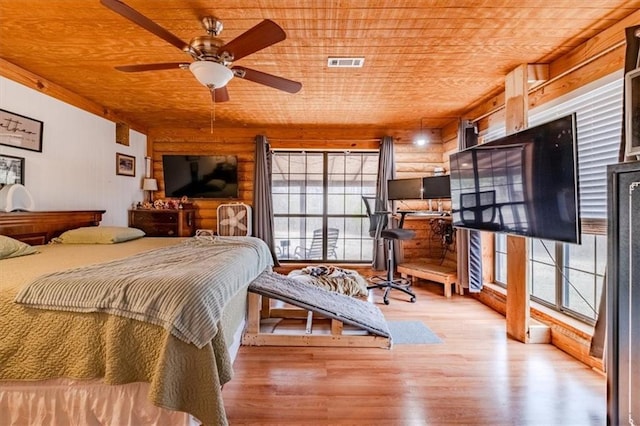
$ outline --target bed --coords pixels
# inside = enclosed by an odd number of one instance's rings
[[[238,347],[246,313],[247,285],[263,271],[271,269],[272,259],[268,248],[262,241],[249,237],[235,237],[202,242],[192,238],[140,238],[115,244],[52,244],[35,246],[37,254],[0,260],[0,410],[8,424],[149,424],[160,425],[197,424],[214,425],[227,424],[220,387],[233,377],[232,362]],[[189,244],[215,244],[220,253],[192,262],[203,271],[220,270],[225,282],[232,281],[225,275],[230,268],[239,281],[224,303],[213,328],[203,328],[206,332],[192,341],[166,324],[147,322],[121,315],[105,309],[84,312],[53,310],[15,303],[17,297],[24,294],[27,284],[46,274],[78,268],[77,272],[91,270],[95,264],[109,263],[109,271],[136,257],[140,263],[155,253],[191,250]],[[23,237],[24,219],[19,230],[2,225],[7,216],[0,215],[0,235]],[[48,233],[51,237],[76,226],[73,220]],[[162,268],[154,264],[148,264],[149,274]],[[246,267],[241,272],[237,261]],[[177,264],[177,269],[188,269]]]

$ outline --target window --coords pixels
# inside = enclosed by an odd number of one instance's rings
[[[273,158],[272,185],[274,212],[274,229],[276,248],[279,260],[285,260],[363,262],[372,260],[372,242],[368,234],[368,219],[365,213],[362,195],[375,195],[378,163],[378,152],[275,152]]]
[[[606,262],[606,235],[602,235],[603,226],[591,226],[591,224],[604,225],[607,215],[607,185],[606,166],[617,162],[622,122],[622,95],[623,81],[620,74],[614,74],[564,97],[531,111],[529,121],[530,127],[576,111],[577,123],[580,205],[582,221],[582,245],[567,244],[531,239],[529,250],[529,275],[532,299],[592,324],[596,319]],[[495,281],[506,286],[506,236],[496,234],[494,255]],[[484,136],[487,141],[504,135],[504,126],[491,128]]]

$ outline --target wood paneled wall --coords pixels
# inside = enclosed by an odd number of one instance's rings
[[[430,141],[427,145],[421,147],[412,143],[417,131],[410,129],[392,129],[371,127],[335,128],[226,128],[202,129],[172,129],[158,128],[150,129],[148,136],[148,151],[152,159],[154,177],[158,180],[159,190],[155,194],[155,198],[165,198],[162,165],[162,154],[220,155],[236,155],[238,159],[239,183],[239,199],[230,201],[252,204],[255,163],[255,137],[260,134],[266,135],[273,149],[338,150],[378,150],[381,137],[388,136],[394,137],[397,178],[432,176],[434,168],[443,166],[443,146],[440,130],[428,130]],[[217,206],[229,200],[194,200],[197,208],[197,228],[215,229],[217,221]],[[425,208],[427,202],[413,202],[412,208]]]

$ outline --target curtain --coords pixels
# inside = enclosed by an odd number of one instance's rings
[[[253,232],[254,236],[261,239],[269,246],[275,266],[280,266],[274,248],[274,231],[273,210],[271,188],[272,160],[270,146],[265,135],[258,135],[255,140],[256,144],[253,204],[254,213],[253,216]]]
[[[471,293],[477,293],[481,291],[483,286],[482,271],[481,235],[480,231],[462,229],[460,228],[456,230],[457,236],[457,260],[458,278],[462,287],[468,288]],[[470,123],[465,120],[461,120],[459,124],[458,133],[458,144],[460,150],[472,147],[478,144],[475,125]]]
[[[387,180],[395,178],[395,166],[393,140],[391,136],[386,136],[382,139],[380,147],[376,189],[376,195],[377,203],[374,207],[375,211],[383,211],[388,210],[388,201]],[[384,270],[386,267],[386,254],[383,239],[374,241],[372,266],[374,270]]]

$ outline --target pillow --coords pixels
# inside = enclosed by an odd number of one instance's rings
[[[136,228],[111,226],[98,226],[96,227],[82,227],[67,231],[63,233],[59,237],[52,240],[57,243],[70,244],[110,244],[123,242],[140,238],[145,235],[144,231]]]
[[[0,259],[4,259],[9,258],[22,256],[37,253],[36,248],[27,244],[9,237],[0,234]]]

